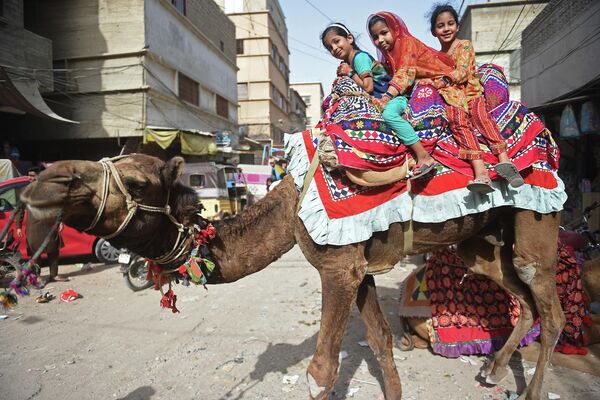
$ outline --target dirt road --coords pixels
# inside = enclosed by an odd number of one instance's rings
[[[72,282],[52,284],[51,292],[56,295],[70,287],[84,296],[71,304],[54,300],[46,304],[37,304],[32,297],[21,299],[16,309],[4,313],[9,318],[0,321],[0,400],[58,399],[64,400],[99,399],[155,400],[160,399],[308,399],[305,371],[315,347],[320,315],[320,283],[316,271],[310,267],[296,247],[280,260],[263,271],[233,284],[209,287],[208,292],[200,287],[175,287],[181,314],[174,314],[159,307],[160,293],[151,290],[135,293],[126,288],[117,266],[108,267],[98,264],[87,270],[81,270],[75,266],[61,267],[61,272],[71,276]],[[531,366],[515,359],[516,380],[512,375],[497,388],[482,388],[475,379],[483,358],[472,357],[465,361],[446,359],[422,349],[407,353],[396,351],[396,362],[402,379],[405,399],[503,399],[505,390],[515,391],[528,376],[527,371]],[[381,376],[372,352],[364,344],[364,329],[355,308],[343,346],[340,375],[333,398],[381,399]],[[600,378],[554,366],[547,374],[544,391],[559,394],[561,399],[582,399],[600,398]],[[394,330],[398,331],[396,312],[399,283],[413,266],[405,263],[388,274],[376,277],[379,295]]]

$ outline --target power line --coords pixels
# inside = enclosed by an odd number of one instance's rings
[[[325,17],[328,21],[333,21],[333,19],[331,18],[323,12],[308,0],[305,0],[306,4],[307,3],[313,8],[320,14]]]
[[[501,49],[512,32],[516,25],[526,6],[527,5],[523,5],[520,12],[511,28],[505,38],[501,44],[498,49],[498,51]],[[496,52],[492,58],[490,62],[493,62],[497,54]]]

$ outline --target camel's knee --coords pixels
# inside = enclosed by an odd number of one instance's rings
[[[528,259],[518,256],[513,258],[513,265],[518,276],[520,280],[524,282],[526,285],[531,286],[532,283],[541,264],[537,260]]]

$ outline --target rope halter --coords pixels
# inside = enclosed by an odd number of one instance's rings
[[[138,203],[132,197],[123,182],[113,162],[131,155],[123,155],[111,158],[104,158],[99,161],[103,169],[102,184],[102,192],[99,206],[96,214],[89,227],[83,231],[91,231],[99,222],[105,210],[109,194],[111,178],[113,178],[118,188],[125,198],[128,214],[115,232],[100,237],[108,240],[117,236],[122,233],[136,213],[138,209],[149,212],[162,213],[166,215],[169,219],[178,228],[178,235],[172,249],[155,259],[150,259],[159,264],[166,264],[176,260],[186,251],[188,234],[193,232],[194,226],[187,228],[176,219],[171,213],[171,209],[169,204],[170,198],[170,189],[167,193],[166,203],[164,207],[151,206]]]

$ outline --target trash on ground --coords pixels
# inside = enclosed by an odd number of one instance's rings
[[[536,367],[531,367],[533,368],[527,369],[526,373],[530,376],[535,374],[536,370]]]
[[[284,375],[282,380],[283,384],[287,384],[294,385],[297,383],[299,379],[299,375]]]
[[[367,341],[359,341],[358,344],[362,347],[369,347],[369,345]]]
[[[8,315],[0,315],[0,320],[4,320],[8,318]]]
[[[348,352],[347,352],[343,350],[339,353],[339,359],[342,360],[343,360],[349,356]]]
[[[347,397],[354,397],[354,395],[361,389],[359,388],[349,388],[347,392]]]
[[[81,295],[74,290],[72,289],[68,289],[60,294],[60,300],[64,302],[68,302],[69,303],[81,297]]]
[[[561,398],[559,394],[554,393],[550,392],[548,392],[548,399],[551,400],[557,400]]]
[[[471,365],[475,366],[479,364],[476,360],[474,360],[469,357],[463,355],[459,358],[461,362],[470,364]]]

